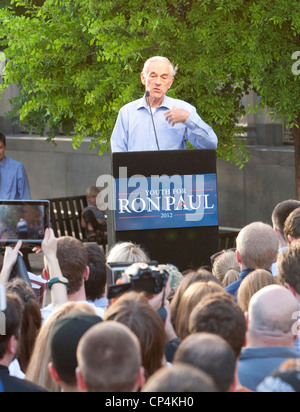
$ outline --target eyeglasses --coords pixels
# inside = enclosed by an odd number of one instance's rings
[[[237,249],[235,248],[231,248],[231,249],[220,251],[222,252],[218,252],[210,257],[211,265],[213,266],[215,262],[219,257],[225,253],[230,252],[236,252]]]

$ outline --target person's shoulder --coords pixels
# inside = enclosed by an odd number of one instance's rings
[[[104,315],[105,312],[103,308],[99,307],[96,306],[94,302],[88,301],[84,302],[86,303],[94,310],[96,314],[99,318],[103,319]]]
[[[4,160],[6,165],[13,166],[17,166],[21,165],[22,167],[22,163],[19,162],[7,156],[5,156]]]
[[[53,306],[51,302],[49,305],[41,309],[42,322],[45,323],[46,320],[50,317],[53,312]]]
[[[173,106],[177,107],[191,111],[193,108],[195,111],[195,107],[189,103],[183,100],[174,98],[167,96],[165,96],[165,101],[167,102],[170,107]]]
[[[8,157],[5,157],[5,166],[15,170],[20,170],[18,171],[24,170],[24,167],[22,163],[18,161]]]
[[[29,381],[10,376],[6,376],[8,377],[3,381],[2,382],[4,388],[4,392],[24,392],[35,393],[48,392],[46,389],[33,383]]]
[[[225,291],[230,294],[234,296],[237,292],[241,284],[241,280],[240,279],[236,281],[231,284],[225,288]]]
[[[137,110],[138,108],[143,106],[143,98],[140,99],[136,100],[135,100],[126,104],[120,109],[120,113],[123,113],[134,110]]]

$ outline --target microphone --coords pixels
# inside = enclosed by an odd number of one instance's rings
[[[154,119],[154,118],[151,105],[150,102],[150,92],[148,91],[146,91],[146,100],[148,103],[150,110],[151,117],[154,131],[157,147],[160,152],[160,148],[157,135]]]

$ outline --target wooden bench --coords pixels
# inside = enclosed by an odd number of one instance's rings
[[[90,242],[86,235],[85,229],[82,228],[81,223],[81,218],[83,209],[87,207],[87,203],[86,196],[76,196],[72,197],[49,199],[50,203],[50,224],[54,232],[56,237],[69,236],[73,237],[83,242]],[[106,248],[107,242],[101,238],[97,239],[97,243],[103,247],[105,252]]]
[[[220,227],[219,230],[219,250],[221,251],[236,248],[236,240],[239,233],[241,229],[227,228]]]

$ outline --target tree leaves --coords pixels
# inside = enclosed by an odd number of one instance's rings
[[[101,152],[108,147],[110,138],[119,109],[125,104],[141,96],[143,92],[140,77],[144,61],[154,55],[165,55],[180,67],[170,95],[187,101],[196,106],[201,117],[214,128],[219,138],[218,155],[241,166],[249,159],[242,137],[243,129],[236,124],[248,109],[241,104],[244,95],[252,89],[261,95],[260,107],[270,106],[274,117],[294,123],[300,112],[300,101],[298,97],[299,76],[293,76],[291,55],[300,48],[300,14],[298,1],[270,0],[249,1],[241,0],[165,0],[146,2],[139,0],[75,0],[69,1],[48,0],[38,3],[31,0],[13,0],[14,5],[22,6],[24,12],[19,16],[11,9],[0,10],[0,38],[3,50],[12,63],[7,66],[2,90],[12,84],[18,83],[20,87],[20,96],[12,100],[13,116],[20,112],[20,119],[30,128],[43,135],[48,129],[48,135],[52,140],[60,130],[72,136],[74,148],[78,147],[85,136],[92,137],[92,146]]]

